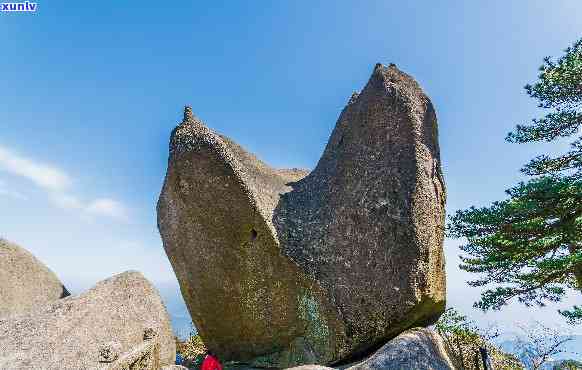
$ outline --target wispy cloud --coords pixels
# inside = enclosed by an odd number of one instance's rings
[[[6,171],[15,175],[21,176],[30,180],[39,186],[52,191],[62,191],[72,183],[71,178],[64,172],[58,168],[23,157],[0,145],[0,167]]]
[[[86,212],[90,214],[107,216],[115,219],[128,221],[128,212],[125,206],[117,201],[107,198],[101,198],[95,200],[88,204],[86,208]]]
[[[122,221],[129,221],[129,215],[128,209],[122,203],[110,198],[99,198],[87,201],[83,201],[73,192],[72,187],[73,181],[72,177],[63,170],[55,166],[40,162],[23,156],[5,147],[0,146],[0,169],[6,172],[29,180],[46,191],[49,199],[54,205],[60,208],[77,211],[84,215],[91,216],[102,216]],[[27,198],[20,193],[7,188],[4,183],[0,182],[0,194],[22,199]]]

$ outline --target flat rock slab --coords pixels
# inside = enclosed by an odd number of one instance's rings
[[[154,338],[149,338],[140,345],[134,348],[129,352],[117,357],[118,353],[115,353],[115,360],[111,362],[107,361],[108,365],[101,368],[101,370],[160,370],[160,350],[158,341]]]
[[[167,173],[158,204],[158,224],[166,252],[176,273],[186,304],[204,343],[223,360],[246,363],[250,366],[283,368],[312,363],[331,364],[360,356],[409,328],[432,324],[445,308],[445,279],[443,251],[445,191],[440,162],[436,115],[430,100],[412,77],[391,66],[377,65],[361,94],[354,94],[342,112],[320,161],[312,172],[271,168],[232,140],[209,129],[187,107],[183,122],[172,132]]]
[[[456,370],[446,351],[444,343],[439,334],[432,330],[424,328],[415,328],[406,331],[398,336],[364,359],[359,362],[340,366],[330,367],[313,364],[303,365],[285,369],[288,370],[403,370]],[[229,369],[236,370],[261,370],[256,368],[234,367],[229,367]]]
[[[318,365],[303,365],[295,367],[291,368],[286,369],[288,370],[333,370],[334,368]]]
[[[389,342],[361,363],[347,368],[347,370],[454,370],[454,366],[448,356],[442,338],[435,332],[431,330],[423,328],[415,328],[405,332]]]
[[[129,271],[100,282],[93,288],[78,296],[73,296],[58,300],[30,313],[0,319],[0,369],[91,369],[102,368],[143,344],[144,340],[157,340],[159,344],[159,353],[160,365],[174,364],[175,358],[175,344],[168,314],[157,290],[138,272]],[[152,339],[152,333],[156,333],[156,338]]]
[[[0,318],[23,313],[42,307],[47,303],[66,297],[69,293],[62,283],[50,269],[29,252],[13,243],[0,239]]]

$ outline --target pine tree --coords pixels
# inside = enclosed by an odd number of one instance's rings
[[[582,38],[564,51],[564,55],[554,62],[550,57],[545,58],[537,80],[533,85],[526,85],[525,89],[529,96],[537,100],[546,113],[543,117],[535,119],[525,125],[518,125],[514,132],[509,133],[506,140],[513,143],[550,142],[563,138],[573,138],[568,152],[558,156],[540,155],[524,166],[521,171],[532,178],[528,181],[520,183],[506,191],[508,199],[495,202],[488,207],[457,211],[450,219],[448,230],[449,237],[466,237],[467,243],[459,248],[466,253],[461,256],[461,270],[479,274],[479,279],[468,282],[472,286],[488,286],[474,306],[483,310],[501,308],[514,298],[529,306],[535,304],[542,306],[548,302],[561,301],[568,288],[582,294]],[[571,323],[582,322],[582,307],[574,306],[570,311],[559,311]]]

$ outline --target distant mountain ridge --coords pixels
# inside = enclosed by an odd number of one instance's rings
[[[571,359],[573,360],[582,361],[582,335],[571,335],[573,339],[565,343],[563,346],[564,351],[555,356],[550,363],[543,367],[545,369],[552,370],[554,366],[565,360]],[[519,338],[513,339],[505,339],[498,342],[498,346],[505,351],[516,355],[521,361],[519,350]]]

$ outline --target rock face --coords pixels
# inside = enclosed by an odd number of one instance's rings
[[[113,353],[118,357],[107,366],[103,367],[102,370],[160,370],[160,346],[157,340],[151,338],[145,339],[143,343],[132,349],[128,352],[121,355],[118,353]],[[161,370],[168,369],[172,369],[169,367],[165,367]],[[102,359],[101,362],[105,362]]]
[[[43,306],[47,303],[65,297],[70,294],[54,273],[30,253],[22,248],[5,240],[0,239],[0,318],[23,313]]]
[[[41,367],[45,369],[92,369],[109,367],[126,353],[131,353],[147,340],[155,340],[159,348],[159,364],[163,366],[173,364],[175,359],[175,343],[167,312],[158,293],[152,285],[138,272],[126,272],[98,283],[95,287],[83,294],[62,299],[49,304],[38,310],[26,314],[0,319],[0,369],[29,369]],[[151,332],[157,333],[156,337],[152,339]]]
[[[158,205],[158,223],[165,249],[180,282],[181,290],[193,319],[206,345],[223,359],[245,362],[254,366],[285,367],[309,363],[332,364],[367,352],[411,327],[428,325],[438,318],[445,306],[445,277],[442,251],[445,193],[440,166],[436,116],[429,99],[413,79],[393,66],[377,65],[362,94],[354,94],[341,114],[323,155],[313,172],[272,169],[229,139],[210,130],[186,108],[183,122],[172,133],[167,174]]]
[[[415,328],[405,332],[389,342],[364,361],[356,365],[349,367],[348,370],[455,370],[454,366],[449,358],[444,346],[443,341],[437,333],[431,330],[422,328]]]
[[[332,370],[335,368],[332,368],[324,366],[311,364],[312,365],[303,365],[291,368],[286,369],[288,370]]]

